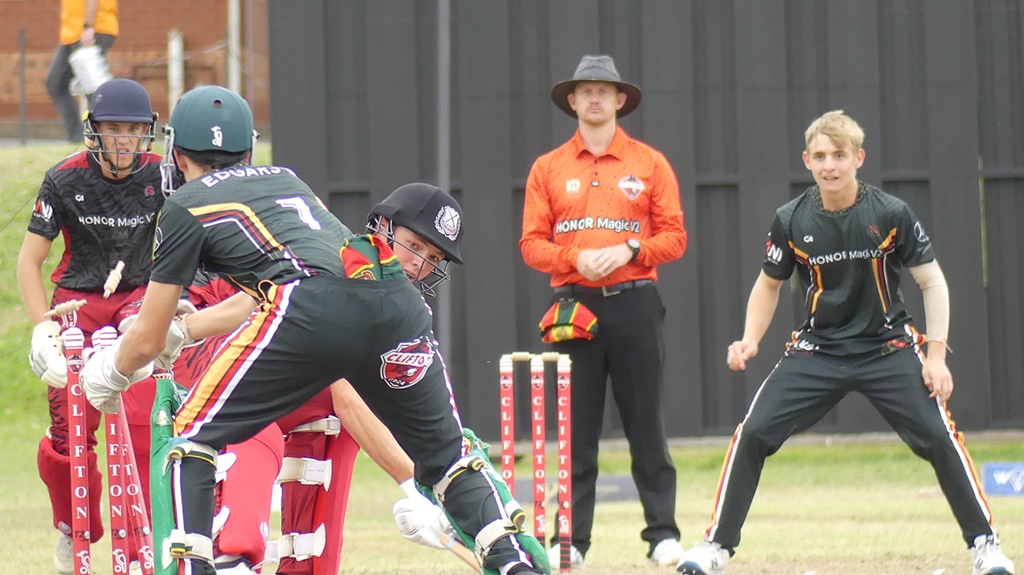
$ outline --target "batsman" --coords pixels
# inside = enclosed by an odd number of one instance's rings
[[[240,96],[220,86],[203,86],[186,93],[177,104],[167,127],[167,156],[162,166],[163,188],[169,196],[159,217],[153,247],[153,273],[137,320],[115,346],[93,355],[82,370],[81,383],[91,404],[106,412],[116,409],[116,396],[150,373],[153,360],[194,339],[231,332],[176,414],[169,455],[176,526],[169,543],[171,556],[182,560],[185,575],[214,575],[211,538],[217,451],[247,438],[341,378],[347,379],[394,435],[415,464],[415,479],[440,502],[454,527],[476,549],[486,573],[497,575],[533,575],[551,572],[542,547],[523,527],[524,514],[482,457],[466,443],[453,396],[431,327],[431,315],[418,289],[408,279],[386,241],[374,235],[355,235],[330,213],[308,187],[287,167],[249,165],[256,135],[249,106]],[[177,302],[200,266],[229,280],[243,291],[212,308],[175,318]]]

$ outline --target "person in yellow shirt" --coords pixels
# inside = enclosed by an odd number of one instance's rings
[[[60,114],[68,141],[81,142],[83,138],[83,120],[79,111],[79,106],[70,89],[71,82],[74,76],[69,60],[70,55],[76,48],[98,45],[104,56],[113,44],[119,32],[117,0],[61,0],[59,43],[45,81],[47,90]]]

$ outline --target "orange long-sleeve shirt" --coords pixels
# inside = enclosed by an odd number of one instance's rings
[[[641,279],[657,279],[656,265],[682,257],[687,243],[677,179],[669,163],[659,151],[629,136],[618,126],[612,141],[604,153],[596,157],[587,149],[578,130],[572,139],[536,160],[530,172],[526,188],[522,235],[519,243],[525,262],[532,268],[551,274],[551,287],[569,284],[594,287]],[[603,247],[623,243],[630,238],[636,238],[643,244],[639,257],[596,282],[588,280],[576,270],[577,257],[582,249]]]

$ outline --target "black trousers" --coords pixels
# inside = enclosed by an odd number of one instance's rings
[[[679,539],[679,530],[675,522],[676,471],[668,451],[662,416],[664,339],[663,334],[665,309],[654,283],[605,297],[599,289],[573,288],[572,295],[598,317],[598,332],[593,340],[575,340],[553,344],[554,351],[570,354],[572,361],[572,437],[573,543],[584,555],[591,543],[598,469],[598,447],[609,377],[613,397],[623,424],[632,459],[631,471],[642,504],[646,526],[641,533],[642,539],[653,545],[667,538]]]
[[[790,436],[814,425],[849,392],[860,392],[866,397],[916,455],[928,461],[933,467],[942,490],[960,527],[964,539],[970,546],[977,535],[991,533],[990,512],[962,438],[944,405],[936,398],[930,398],[921,374],[922,360],[913,346],[884,355],[878,351],[852,356],[840,356],[789,350],[759,388],[742,423],[737,428],[723,468],[712,526],[708,530],[708,538],[731,549],[740,543],[740,532],[755,493],[766,457],[775,453]]]

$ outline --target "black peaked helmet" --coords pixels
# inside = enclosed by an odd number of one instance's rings
[[[462,210],[454,198],[437,187],[426,183],[411,183],[399,187],[371,210],[368,220],[371,225],[376,226],[376,221],[382,216],[394,223],[409,229],[431,243],[445,254],[446,259],[459,264],[463,263],[459,248],[462,232]]]

